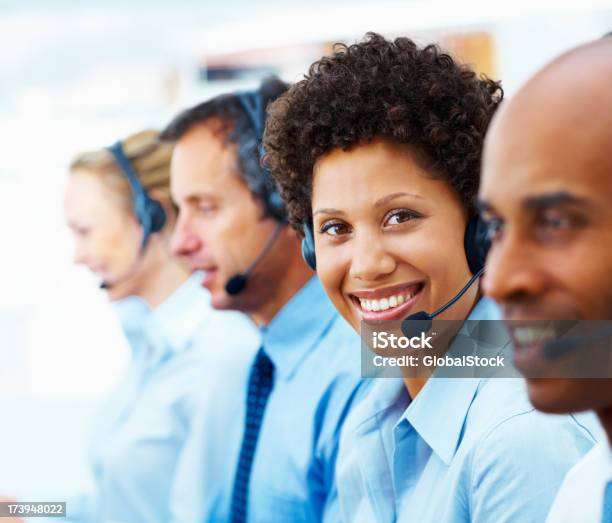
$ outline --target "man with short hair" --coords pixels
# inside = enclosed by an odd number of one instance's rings
[[[239,310],[249,315],[261,329],[262,345],[242,386],[236,386],[236,376],[219,376],[218,403],[202,414],[201,431],[190,440],[188,457],[179,465],[181,470],[173,510],[177,521],[254,521],[270,523],[337,521],[337,500],[335,492],[335,465],[340,429],[360,387],[359,340],[330,304],[320,284],[302,260],[299,237],[287,224],[284,204],[260,158],[266,106],[288,87],[278,79],[270,79],[254,91],[221,95],[179,114],[161,135],[175,144],[172,162],[172,194],[180,210],[173,240],[174,251],[189,258],[193,270],[204,271],[203,285],[210,290],[215,308]]]
[[[501,305],[505,320],[520,322],[535,320],[608,320],[612,318],[612,165],[612,40],[608,38],[574,49],[558,58],[534,76],[495,116],[486,141],[479,203],[493,239],[484,281],[484,291]],[[526,373],[529,396],[535,407],[545,412],[560,413],[595,410],[609,439],[602,441],[568,474],[549,515],[548,522],[611,522],[612,516],[612,379],[575,379],[568,375],[542,379],[529,374],[538,366],[543,369],[589,346],[599,335],[595,331],[583,339],[562,345],[533,344],[528,347],[515,338],[515,363]]]

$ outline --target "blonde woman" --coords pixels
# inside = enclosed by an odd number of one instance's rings
[[[81,154],[72,162],[65,197],[65,217],[75,240],[74,262],[84,265],[96,274],[116,310],[132,351],[131,363],[119,385],[96,419],[92,433],[91,458],[96,490],[68,500],[67,510],[69,521],[167,522],[169,497],[175,469],[195,415],[203,404],[213,400],[211,387],[220,374],[226,380],[245,372],[258,345],[258,334],[245,317],[236,313],[213,311],[197,274],[190,277],[188,268],[170,253],[169,238],[176,214],[169,195],[171,146],[158,143],[156,131],[142,131],[110,147]]]

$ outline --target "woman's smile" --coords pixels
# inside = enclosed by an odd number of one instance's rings
[[[378,289],[354,291],[346,293],[358,318],[366,322],[386,321],[402,319],[412,311],[422,292],[425,286],[425,281],[417,281],[408,283],[384,287]]]

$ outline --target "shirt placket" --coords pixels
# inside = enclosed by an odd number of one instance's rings
[[[395,511],[397,515],[401,514],[401,504],[406,501],[417,482],[418,471],[416,471],[418,434],[406,419],[402,419],[394,428],[393,475],[393,483],[395,495]]]

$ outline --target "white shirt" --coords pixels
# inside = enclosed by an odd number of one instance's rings
[[[557,495],[547,519],[545,523],[601,523],[604,499],[604,494],[607,483],[612,480],[612,450],[608,441],[604,439],[597,444],[589,453],[568,472]]]

